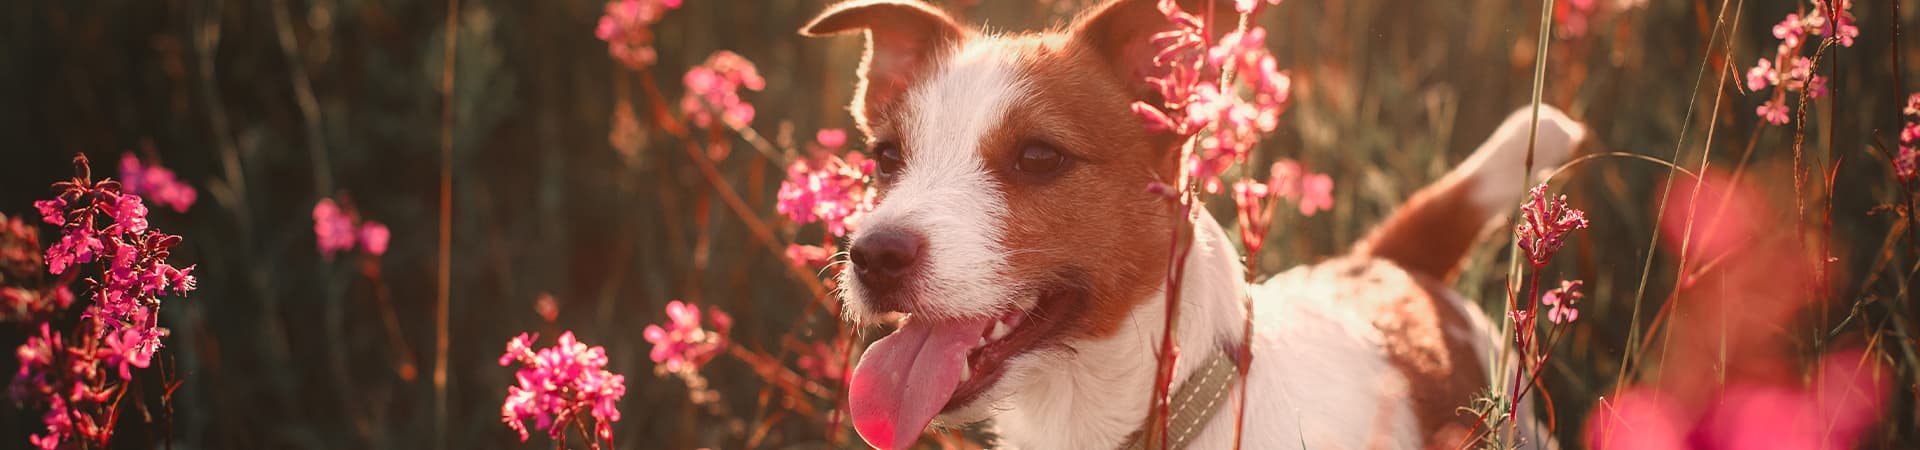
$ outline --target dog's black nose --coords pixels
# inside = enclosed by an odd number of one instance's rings
[[[855,241],[850,248],[850,258],[860,282],[869,290],[878,293],[887,293],[897,288],[919,266],[924,243],[919,236],[906,231],[887,229],[867,233]]]

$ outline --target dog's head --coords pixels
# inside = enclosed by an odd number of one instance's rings
[[[982,420],[1032,372],[1067,368],[1035,360],[1070,353],[1074,343],[1114,335],[1129,312],[1163,286],[1175,214],[1172,202],[1147,188],[1155,182],[1172,184],[1178,169],[1177,137],[1149,133],[1129,107],[1135,100],[1160,101],[1146,80],[1153,66],[1151,36],[1173,27],[1150,0],[1121,0],[1095,9],[1063,29],[1033,34],[997,35],[967,29],[939,10],[913,0],[857,0],[830,7],[802,31],[813,36],[862,31],[868,48],[851,108],[877,162],[879,200],[851,238],[849,269],[843,272],[844,308],[850,321],[871,325],[887,312],[909,313],[906,324],[868,349],[853,376],[850,397],[855,426],[870,444],[904,448],[937,416],[951,424]]]

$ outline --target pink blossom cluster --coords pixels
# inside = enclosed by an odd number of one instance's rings
[[[1208,193],[1217,193],[1222,187],[1218,177],[1234,163],[1243,160],[1262,134],[1274,130],[1289,100],[1291,78],[1277,68],[1277,62],[1264,46],[1266,31],[1258,26],[1231,32],[1210,46],[1206,38],[1207,27],[1204,20],[1183,10],[1172,0],[1162,0],[1158,6],[1176,28],[1154,35],[1152,44],[1160,49],[1153,59],[1161,74],[1147,78],[1164,101],[1159,106],[1143,101],[1133,103],[1132,108],[1150,131],[1190,136],[1212,127],[1212,133],[1201,140],[1187,165],[1188,175],[1201,182]],[[1237,88],[1246,90],[1249,98],[1244,97],[1232,86],[1221,86],[1223,72],[1233,73]],[[1235,4],[1247,12],[1257,5],[1257,1],[1241,0]]]
[[[683,0],[613,0],[604,5],[604,12],[595,29],[595,37],[608,43],[609,55],[633,70],[641,70],[653,64],[657,57],[652,45],[653,35],[649,27],[660,20],[666,11],[678,8]]]
[[[1541,296],[1540,304],[1549,308],[1547,315],[1550,322],[1557,324],[1564,324],[1571,323],[1578,319],[1578,311],[1575,304],[1584,299],[1584,295],[1580,290],[1584,281],[1577,280],[1563,281],[1559,287],[1548,291]]]
[[[596,438],[610,442],[612,438],[611,423],[621,419],[617,403],[625,394],[624,376],[604,370],[609,358],[601,346],[588,346],[576,340],[572,331],[567,331],[560,336],[555,346],[534,351],[533,346],[537,335],[522,334],[509,341],[505,354],[499,360],[500,366],[521,365],[515,375],[517,385],[508,387],[508,394],[502,406],[502,421],[518,433],[523,443],[530,437],[524,422],[533,419],[536,428],[547,431],[551,437],[560,438],[568,425],[585,413],[593,418]]]
[[[345,210],[331,198],[321,199],[315,206],[312,214],[317,245],[324,258],[330,261],[336,253],[350,251],[357,247],[371,256],[382,256],[387,250],[390,239],[390,230],[384,224],[370,220],[360,220],[357,215]]]
[[[670,302],[665,308],[669,321],[663,324],[647,326],[643,332],[644,338],[653,345],[649,358],[665,373],[691,373],[725,351],[728,344],[728,337],[732,324],[732,318],[717,308],[709,308],[712,330],[702,329],[701,311],[695,306],[676,300]]]
[[[731,51],[718,51],[710,56],[704,63],[689,70],[682,79],[687,90],[681,100],[681,108],[697,127],[706,128],[714,125],[716,115],[727,125],[733,127],[744,127],[751,123],[755,113],[754,107],[740,97],[739,90],[743,88],[754,91],[765,89],[765,81],[758,73],[753,63]]]
[[[1904,184],[1909,184],[1915,179],[1917,166],[1920,166],[1920,151],[1916,151],[1916,146],[1920,146],[1920,93],[1914,93],[1909,96],[1903,111],[1906,121],[1901,131],[1898,152],[1894,157],[1894,164],[1897,178]]]
[[[843,236],[857,225],[861,216],[873,208],[874,192],[868,183],[875,169],[875,163],[859,152],[841,151],[846,140],[845,131],[836,129],[820,130],[816,135],[816,143],[810,147],[805,156],[797,159],[788,166],[787,175],[777,194],[776,210],[795,224],[822,222],[833,236]],[[795,254],[790,250],[790,257],[807,255]]]
[[[1566,234],[1575,230],[1587,228],[1589,223],[1581,210],[1570,207],[1564,194],[1553,200],[1547,192],[1547,187],[1544,183],[1530,189],[1528,201],[1522,205],[1522,220],[1515,226],[1515,237],[1531,265],[1536,269],[1543,268],[1564,244]]]
[[[43,417],[48,433],[29,437],[36,447],[53,449],[75,436],[103,446],[110,437],[119,393],[133,376],[132,368],[148,368],[168,331],[157,324],[162,294],[183,295],[197,288],[194,267],[178,268],[169,263],[170,249],[182,240],[179,236],[165,234],[151,227],[146,216],[148,211],[140,196],[124,192],[122,182],[109,179],[94,181],[85,155],[75,157],[75,177],[53,184],[58,196],[34,203],[44,222],[62,227],[59,241],[48,248],[43,258],[49,273],[72,278],[88,263],[98,267],[97,275],[88,278],[90,304],[84,309],[79,327],[64,337],[42,321],[40,334],[15,351],[21,367],[12,384],[12,395],[20,403],[47,404],[50,411]],[[72,295],[61,286],[50,291],[60,308],[72,304]],[[20,292],[9,287],[5,295],[15,298]]]
[[[128,194],[139,195],[153,202],[183,213],[196,201],[197,195],[196,190],[189,185],[178,180],[173,171],[158,164],[144,165],[133,153],[124,153],[119,162],[120,180],[123,191]]]
[[[1843,47],[1851,47],[1859,33],[1850,9],[1852,0],[1838,0],[1837,5],[1830,0],[1812,0],[1812,8],[1788,15],[1772,28],[1772,35],[1781,40],[1772,59],[1762,58],[1746,73],[1746,85],[1749,90],[1760,91],[1777,85],[1767,101],[1756,109],[1756,114],[1771,124],[1782,125],[1790,121],[1786,97],[1787,92],[1797,92],[1812,98],[1827,96],[1827,78],[1812,73],[1814,61],[1802,55],[1810,36],[1826,36],[1836,40]]]

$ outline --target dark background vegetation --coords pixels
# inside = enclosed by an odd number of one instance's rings
[[[731,413],[721,418],[691,406],[679,381],[653,376],[641,328],[664,320],[663,304],[678,298],[734,312],[736,342],[776,350],[789,329],[830,330],[832,317],[799,314],[809,297],[714,198],[673,137],[648,129],[637,157],[625,157],[608,143],[616,97],[640,101],[634,73],[610,59],[592,31],[604,4],[598,0],[461,1],[455,71],[454,188],[448,431],[434,436],[432,393],[442,56],[446,3],[414,0],[19,0],[0,3],[0,212],[27,215],[77,151],[108,172],[123,151],[158,159],[200,190],[200,202],[184,215],[155,208],[153,224],[187,239],[176,261],[200,264],[201,290],[168,303],[164,318],[175,332],[162,355],[184,380],[170,422],[143,426],[136,411],[125,417],[118,445],[145,448],[169,438],[181,448],[428,448],[520,447],[497,413],[512,371],[495,363],[507,339],[521,332],[575,330],[587,342],[605,346],[629,388],[616,429],[621,448],[740,447],[759,407],[761,383],[744,365],[724,357],[705,371]],[[1283,217],[1257,264],[1263,274],[1338,253],[1407,195],[1463,158],[1506,114],[1529,100],[1540,5],[1532,0],[1289,0],[1262,16],[1274,54],[1295,77],[1294,102],[1255,160],[1294,157],[1335,178],[1336,209],[1311,218]],[[1596,150],[1641,153],[1695,167],[1709,149],[1717,165],[1778,166],[1791,158],[1791,128],[1756,130],[1759,96],[1740,91],[1741,74],[1776,43],[1767,29],[1801,5],[1783,0],[1745,1],[1731,42],[1707,43],[1716,16],[1739,2],[1602,0],[1586,35],[1557,32],[1548,59],[1545,98],[1591,126]],[[733,50],[757,64],[768,87],[744,96],[760,110],[753,127],[779,142],[803,141],[816,129],[852,126],[846,111],[859,39],[802,39],[794,31],[828,2],[820,0],[689,0],[655,26],[660,63],[649,69],[671,100],[678,100],[680,74],[716,50]],[[1571,439],[1596,399],[1614,385],[1664,167],[1609,158],[1562,174],[1574,203],[1594,219],[1551,270],[1588,281],[1593,295],[1547,378],[1563,437]],[[1920,62],[1911,36],[1895,47],[1893,24],[1914,25],[1912,3],[1893,16],[1891,0],[1858,0],[1859,44],[1835,52],[1834,96],[1809,110],[1806,132],[1810,165],[1844,157],[1833,197],[1834,237],[1850,280],[1861,280],[1896,218],[1874,208],[1900,198],[1874,142],[1894,143],[1905,95],[1892,56]],[[371,282],[353,260],[324,261],[315,250],[310,210],[326,196],[341,196],[393,229],[392,251],[377,264],[385,284]],[[939,2],[993,30],[1029,30],[1061,23],[1087,0]],[[1817,337],[1855,305],[1870,303],[1854,330],[1879,334],[1903,271],[1867,284],[1843,282],[1806,334]],[[766,218],[784,166],[742,149],[719,167]],[[1902,363],[1889,411],[1869,447],[1914,446],[1914,366]],[[1460,285],[1469,296],[1497,306],[1506,253],[1490,241]],[[828,446],[817,423],[791,419],[773,427],[766,446]],[[0,407],[0,447],[23,447],[40,413]],[[543,292],[559,300],[558,323],[544,324],[532,306]],[[1648,292],[1667,293],[1674,268],[1658,257]],[[404,333],[396,340],[381,324],[384,293]],[[22,330],[0,333],[2,349],[24,341]],[[1786,184],[1785,172],[1756,170],[1756,178]],[[1829,343],[1809,336],[1801,350],[1812,356]],[[1735,71],[1719,97],[1714,76]]]

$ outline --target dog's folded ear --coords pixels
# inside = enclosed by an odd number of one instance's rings
[[[1072,36],[1101,53],[1117,77],[1125,82],[1136,99],[1156,104],[1163,100],[1146,78],[1160,72],[1153,60],[1160,50],[1153,42],[1155,35],[1175,29],[1175,25],[1161,9],[1163,1],[1177,5],[1184,11],[1203,21],[1211,21],[1211,37],[1216,39],[1236,29],[1239,14],[1234,6],[1242,0],[1116,0],[1107,3],[1081,16],[1072,27]],[[1249,6],[1256,7],[1265,2],[1251,1]]]
[[[864,30],[868,44],[860,69],[861,80],[855,100],[867,102],[865,108],[853,108],[857,115],[871,115],[874,107],[891,103],[904,93],[914,79],[923,75],[943,52],[950,51],[964,36],[965,30],[943,11],[916,0],[853,0],[831,6],[799,31],[802,35],[813,37],[832,35]]]

